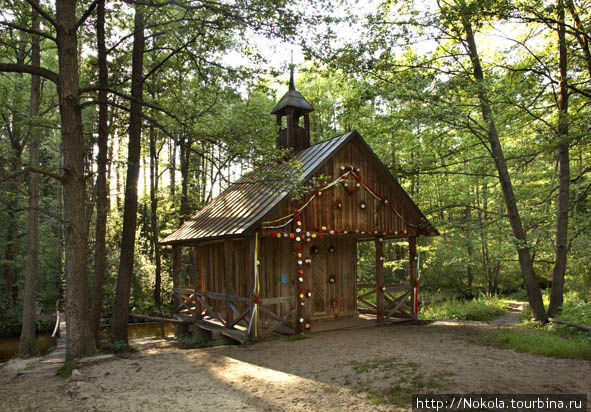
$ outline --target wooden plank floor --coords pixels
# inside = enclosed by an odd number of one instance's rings
[[[377,320],[375,315],[365,314],[360,314],[357,316],[343,319],[318,321],[314,322],[311,329],[312,333],[321,332],[344,329],[357,329],[377,326]],[[410,321],[409,319],[386,319],[385,324],[389,324],[404,323]]]

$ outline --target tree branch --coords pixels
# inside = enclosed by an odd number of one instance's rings
[[[58,74],[50,70],[40,67],[24,64],[14,64],[0,63],[0,72],[26,73],[38,75],[47,79],[58,85]]]
[[[46,20],[53,26],[57,29],[57,23],[53,17],[49,14],[42,8],[41,9],[40,5],[31,0],[26,0],[26,2]]]
[[[90,6],[88,8],[83,14],[76,24],[73,29],[73,31],[76,31],[86,20],[92,13],[96,7],[97,3],[98,5],[98,0],[94,0]]]

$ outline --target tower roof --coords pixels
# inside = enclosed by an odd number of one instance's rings
[[[310,103],[295,89],[293,68],[291,68],[290,77],[289,89],[287,93],[283,96],[273,109],[271,114],[279,114],[281,115],[286,114],[286,110],[289,106],[297,109],[303,112],[311,112],[315,110]]]

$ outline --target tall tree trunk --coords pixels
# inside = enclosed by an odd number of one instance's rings
[[[190,213],[189,209],[188,200],[189,168],[190,164],[190,150],[192,143],[192,137],[181,138],[180,152],[181,168],[181,191],[180,214],[180,218],[179,225],[188,219]]]
[[[472,227],[470,206],[465,207],[465,221],[466,243],[468,257],[467,268],[467,277],[468,287],[471,291],[473,280],[473,270],[472,266],[473,252],[473,248],[471,232],[472,232],[471,227]]]
[[[466,40],[476,82],[478,86],[478,97],[483,118],[488,127],[487,135],[495,164],[499,175],[499,179],[506,205],[513,234],[517,241],[517,249],[521,270],[533,316],[540,321],[547,321],[547,316],[543,304],[542,297],[534,270],[526,235],[524,230],[503,151],[501,145],[486,88],[482,69],[471,24],[468,18],[464,17],[463,24],[466,34]]]
[[[36,331],[36,286],[38,262],[38,219],[39,175],[34,172],[29,172],[29,189],[27,231],[27,245],[28,249],[25,270],[24,297],[23,302],[22,325],[18,351],[20,357],[27,358],[39,355],[35,337]],[[39,169],[39,153],[40,143],[39,128],[34,124],[39,114],[40,100],[40,77],[32,74],[31,79],[30,104],[30,120],[31,124],[29,136],[29,150],[30,156],[29,167]],[[40,40],[38,35],[32,34],[31,65],[35,67],[41,67],[40,56]],[[31,27],[33,31],[38,31],[40,26],[37,12],[33,9]],[[39,0],[34,0],[34,4],[39,4]]]
[[[94,354],[95,348],[93,336],[88,319],[88,279],[87,256],[87,238],[84,213],[86,197],[84,169],[84,145],[80,102],[79,98],[78,47],[76,5],[76,0],[61,0],[56,3],[57,35],[57,43],[59,66],[59,104],[64,154],[64,174],[63,179],[66,247],[65,248],[67,345],[66,359],[69,360]]]
[[[136,8],[134,22],[134,38],[132,56],[132,79],[128,153],[128,165],[125,189],[123,227],[119,268],[111,329],[113,340],[128,342],[128,323],[129,301],[134,259],[137,211],[138,205],[138,182],[140,162],[142,122],[143,74],[144,34],[144,20],[142,11]]]
[[[175,139],[171,139],[170,142],[169,158],[170,176],[170,195],[174,200],[176,188],[176,143]]]
[[[559,190],[556,226],[555,264],[553,270],[551,295],[548,315],[553,316],[560,312],[563,302],[563,290],[568,251],[567,246],[568,218],[570,171],[569,160],[568,123],[567,117],[568,113],[567,66],[567,56],[564,19],[565,15],[563,0],[557,0],[557,12],[558,52],[560,79],[560,86],[558,100],[559,111],[558,118],[558,157],[560,166],[559,179]]]
[[[91,325],[96,341],[98,338],[98,334],[103,301],[106,258],[106,224],[108,207],[106,170],[107,166],[108,136],[108,112],[107,97],[108,79],[107,52],[105,42],[105,0],[99,0],[97,6],[97,20],[96,24],[97,36],[98,64],[98,81],[100,90],[98,97],[99,102],[98,111],[98,148],[96,194],[96,208],[97,212],[95,233],[95,258],[93,300],[93,305],[91,315]]]
[[[158,178],[158,158],[156,148],[157,133],[152,125],[150,128],[150,190],[151,212],[151,231],[152,245],[155,267],[154,303],[156,307],[161,308],[161,258],[159,244],[159,232],[157,215],[158,207],[158,199],[157,195],[159,183]]]

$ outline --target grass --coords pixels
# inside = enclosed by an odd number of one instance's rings
[[[506,313],[510,300],[493,297],[487,297],[476,300],[466,301],[461,301],[453,300],[440,303],[424,308],[419,315],[419,319],[447,319],[465,321],[488,321]]]
[[[559,358],[584,359],[591,359],[591,333],[563,325],[552,323],[542,324],[531,319],[531,312],[528,307],[522,314],[522,323],[513,327],[488,333],[481,338],[476,340],[484,344],[507,349],[513,349],[518,351]],[[562,311],[556,318],[567,322],[591,325],[591,302],[586,302],[574,293],[565,294],[565,300]],[[547,309],[549,298],[546,293],[544,300]]]
[[[294,335],[290,335],[287,339],[290,341],[298,341],[310,338],[310,336],[303,334],[298,334]]]
[[[560,358],[585,359],[591,359],[591,336],[582,336],[578,335],[566,336],[561,336],[557,333],[544,328],[537,329],[537,330],[522,326],[496,331],[482,338],[484,343],[492,346],[509,349],[513,349],[519,351]]]
[[[351,388],[354,393],[365,392],[369,400],[375,403],[387,403],[402,406],[410,406],[412,393],[429,392],[446,387],[450,382],[454,372],[440,371],[430,374],[422,370],[419,363],[411,361],[398,357],[392,357],[384,359],[362,362],[352,361],[352,369],[358,376],[357,384]],[[351,378],[346,374],[344,385],[351,385]]]

